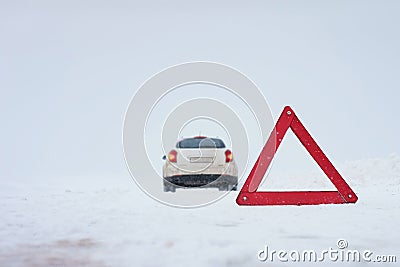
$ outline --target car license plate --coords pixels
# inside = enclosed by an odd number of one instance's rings
[[[212,163],[213,161],[213,157],[190,157],[190,162],[193,163]]]

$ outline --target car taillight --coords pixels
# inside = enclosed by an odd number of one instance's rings
[[[177,151],[173,150],[171,150],[168,155],[168,160],[171,162],[175,162],[176,164],[177,160]]]
[[[233,155],[232,153],[229,149],[225,151],[225,156],[226,162],[231,162],[233,159]]]

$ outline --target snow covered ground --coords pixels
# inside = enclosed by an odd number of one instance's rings
[[[341,238],[347,240],[349,249],[370,250],[376,255],[397,255],[397,262],[400,262],[400,232],[398,228],[400,221],[400,156],[392,155],[386,158],[362,160],[344,163],[337,166],[359,197],[359,201],[354,205],[337,205],[273,207],[240,207],[235,204],[235,191],[216,203],[202,208],[190,209],[173,208],[158,203],[141,192],[129,176],[99,178],[99,182],[89,187],[82,179],[68,177],[60,180],[59,185],[32,185],[2,182],[0,189],[0,266],[14,267],[21,266],[211,266],[272,266],[289,264],[278,262],[262,262],[257,259],[257,253],[267,245],[271,249],[299,250],[312,249],[319,251],[332,247],[337,249],[336,242]],[[399,263],[363,263],[362,265],[397,266]],[[303,266],[308,263],[292,263]],[[362,263],[347,263],[358,266]]]

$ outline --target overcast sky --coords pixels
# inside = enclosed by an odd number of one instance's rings
[[[286,104],[291,105],[329,157],[337,162],[385,156],[400,152],[398,109],[400,78],[400,1],[256,1],[252,4],[241,1],[202,1],[198,2],[154,1],[53,1],[0,1],[0,122],[0,182],[11,179],[37,181],[47,177],[83,175],[89,176],[127,174],[122,152],[122,124],[125,111],[133,94],[146,79],[165,68],[179,63],[198,60],[218,62],[234,67],[249,77],[260,87],[276,118]],[[294,156],[290,149],[297,142],[289,142],[288,156]]]

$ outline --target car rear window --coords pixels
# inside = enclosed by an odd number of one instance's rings
[[[182,140],[177,143],[176,147],[179,148],[185,149],[202,148],[225,148],[225,144],[224,143],[221,139],[213,138],[188,138]]]

